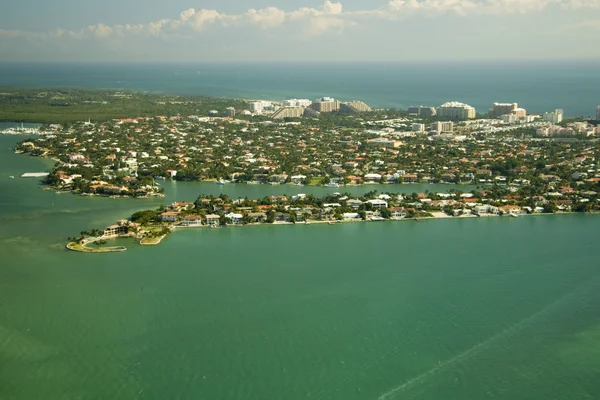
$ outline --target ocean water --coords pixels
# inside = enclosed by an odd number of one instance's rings
[[[107,88],[154,92],[254,99],[281,100],[289,98],[316,98],[330,96],[344,100],[361,99],[375,107],[389,107],[405,109],[412,105],[425,105],[438,106],[447,101],[460,101],[472,105],[481,113],[487,112],[494,102],[517,102],[531,113],[541,113],[559,108],[564,109],[567,116],[593,116],[600,99],[596,88],[600,86],[600,69],[597,62],[537,62],[392,63],[310,64],[263,63],[245,64],[22,64],[7,63],[0,64],[0,86]]]
[[[167,199],[155,200],[88,198],[42,190],[36,180],[7,177],[49,168],[48,160],[17,155],[8,150],[20,138],[0,136],[0,398],[4,400],[55,399],[380,399],[450,400],[481,399],[579,400],[600,398],[600,275],[597,239],[600,215],[573,215],[324,225],[272,226],[177,231],[157,247],[142,247],[124,239],[125,253],[85,255],[64,250],[65,239],[83,230],[104,226],[137,210],[178,199],[192,200],[196,193],[222,190],[217,184],[166,183]],[[284,192],[307,187],[227,185],[222,189],[236,195]]]

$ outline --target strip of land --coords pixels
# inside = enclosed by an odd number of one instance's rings
[[[414,193],[410,195],[386,193],[380,194],[374,191],[358,197],[339,193],[319,198],[302,194],[291,196],[270,196],[259,199],[231,199],[224,194],[218,197],[201,195],[195,202],[175,202],[167,207],[136,212],[128,220],[121,220],[101,231],[83,232],[81,237],[73,240],[67,247],[72,250],[87,252],[122,251],[117,248],[89,248],[90,243],[106,242],[108,238],[127,237],[138,240],[141,245],[157,245],[174,230],[185,228],[214,228],[264,225],[319,224],[330,224],[355,222],[404,221],[412,220],[417,221],[440,218],[517,217],[534,214],[550,214],[558,212],[549,208],[534,208],[517,205],[514,200],[495,200],[492,191],[469,193],[454,192],[446,194],[434,194]]]

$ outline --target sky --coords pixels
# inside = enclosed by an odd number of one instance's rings
[[[561,60],[600,59],[600,0],[339,0],[168,0],[52,0],[0,0],[0,61],[44,61],[205,62],[305,61],[309,62],[338,61],[444,61],[467,60]]]

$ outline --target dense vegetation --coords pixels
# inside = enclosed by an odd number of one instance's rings
[[[216,110],[222,113],[226,107],[233,107],[237,109],[247,108],[246,102],[241,100],[157,94],[122,92],[103,90],[89,90],[73,88],[49,89],[0,87],[0,121],[10,121],[66,124],[84,120],[99,121],[104,121],[116,118],[127,118],[162,115],[171,116],[180,114],[185,115],[207,115],[210,110]]]

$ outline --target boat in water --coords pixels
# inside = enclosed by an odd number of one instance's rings
[[[10,179],[15,179],[15,177],[13,176],[9,176]]]
[[[325,184],[324,187],[331,188],[339,188],[340,186],[339,184],[335,183],[327,183],[329,184]]]
[[[222,179],[219,179],[215,182],[218,184],[223,185],[227,182],[226,181]]]

